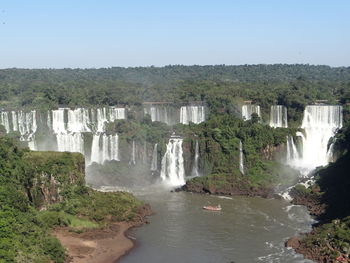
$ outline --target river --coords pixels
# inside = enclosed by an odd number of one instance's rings
[[[185,193],[186,192],[173,193],[161,188],[153,188],[146,191],[132,191],[138,198],[151,204],[155,214],[149,218],[150,224],[132,230],[127,234],[136,241],[136,246],[130,253],[121,259],[120,263],[165,263],[181,262],[196,263],[222,263],[229,262],[240,263],[263,262],[283,263],[310,262],[290,249],[284,248],[284,242],[289,238],[301,232],[310,231],[313,221],[304,207],[291,205],[283,200],[240,197],[225,197]],[[201,206],[209,204],[222,206],[222,211],[218,212],[204,211]]]

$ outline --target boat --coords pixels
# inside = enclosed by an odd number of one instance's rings
[[[216,206],[203,206],[203,209],[213,211],[221,211],[222,209],[220,205]]]

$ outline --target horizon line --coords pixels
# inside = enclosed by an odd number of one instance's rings
[[[320,66],[332,68],[350,68],[350,66],[333,66],[325,64],[321,64],[299,63],[264,63],[250,64],[245,64],[170,64],[158,66],[154,65],[132,66],[117,66],[95,67],[36,67],[31,68],[27,67],[0,67],[0,70],[15,70],[13,69],[22,70],[62,70],[66,69],[77,70],[91,70],[106,69],[121,68],[125,69],[144,68],[158,68],[175,67],[179,66],[184,67],[207,67],[211,66],[215,67],[222,66],[226,67],[255,66],[273,66],[277,65],[292,66],[311,66],[315,67]]]

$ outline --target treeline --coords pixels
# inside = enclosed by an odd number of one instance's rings
[[[275,64],[277,65],[209,66],[180,66],[123,68],[83,69],[8,69],[0,70],[0,107],[8,109],[17,108],[40,108],[44,109],[62,106],[116,105],[120,104],[139,105],[145,101],[162,101],[180,104],[197,101],[206,101],[212,113],[237,112],[234,105],[240,105],[245,100],[251,100],[261,106],[266,115],[271,104],[285,104],[289,109],[291,120],[296,120],[300,118],[300,113],[305,105],[312,103],[316,100],[327,100],[331,103],[345,103],[350,102],[350,68],[343,67],[335,68],[326,66],[294,65]]]

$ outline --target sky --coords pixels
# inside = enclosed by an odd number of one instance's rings
[[[189,65],[207,65],[222,64],[231,65],[250,64],[295,63],[337,66],[350,66],[350,0],[344,0],[170,0],[48,0],[0,0],[0,68],[94,68],[118,66],[129,67],[139,66]]]

